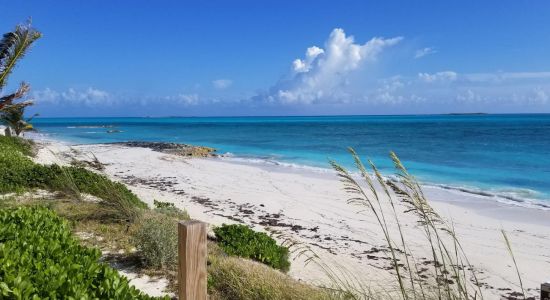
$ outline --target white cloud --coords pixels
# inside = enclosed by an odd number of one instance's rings
[[[456,96],[456,98],[457,102],[467,104],[471,104],[477,102],[481,102],[482,100],[481,96],[470,89],[465,90],[467,91],[459,92]]]
[[[33,95],[37,103],[52,103],[56,104],[61,103],[66,103],[83,104],[89,106],[93,106],[101,104],[106,105],[112,104],[112,97],[108,92],[91,87],[84,89],[80,89],[70,88],[61,92],[48,88],[34,92]]]
[[[324,50],[316,46],[312,46],[307,49],[305,59],[298,59],[294,60],[293,65],[293,71],[297,73],[306,72],[307,72],[311,69],[311,65],[314,60],[320,55],[324,53]]]
[[[421,58],[425,56],[437,53],[437,52],[438,51],[431,47],[425,47],[427,48],[418,49],[415,53],[415,54],[414,58],[417,59]]]
[[[49,88],[49,87],[45,89],[33,92],[33,96],[37,102],[43,102],[54,103],[58,102],[60,97],[60,93],[56,91]]]
[[[232,80],[226,79],[218,79],[213,81],[212,82],[213,86],[217,89],[225,89],[231,86],[233,82]]]
[[[195,105],[199,104],[199,102],[200,98],[198,94],[194,93],[195,94],[179,94],[176,98],[180,104],[189,105]]]
[[[514,80],[518,81],[525,80],[546,80],[550,79],[550,72],[495,72],[493,73],[477,73],[465,74],[464,78],[469,81],[476,82],[485,82],[483,83],[492,82],[502,82],[508,80]]]
[[[537,103],[545,104],[549,102],[550,97],[548,92],[540,88],[538,88],[534,90],[533,102]]]
[[[304,58],[294,60],[292,64],[292,71],[289,77],[279,82],[265,95],[258,97],[270,102],[281,103],[296,103],[307,104],[321,102],[348,102],[353,93],[349,93],[350,75],[368,63],[375,62],[383,50],[402,41],[401,37],[387,39],[381,38],[374,38],[363,44],[356,43],[353,36],[346,36],[344,29],[336,28],[331,33],[325,44],[324,49],[314,46],[308,48]]]
[[[455,72],[451,71],[442,71],[444,72],[439,72],[431,74],[427,73],[419,73],[418,75],[419,79],[423,81],[428,83],[437,82],[449,82],[457,80],[458,76],[459,75]]]

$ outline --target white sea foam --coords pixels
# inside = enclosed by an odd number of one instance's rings
[[[300,170],[313,172],[323,174],[327,174],[334,173],[333,169],[328,168],[318,167],[301,164],[296,163],[284,162],[271,158],[245,157],[241,156],[237,156],[232,153],[226,153],[221,156],[221,159],[232,162],[245,164],[256,165],[271,167],[279,167],[282,169],[300,171]]]
[[[467,196],[487,200],[495,201],[509,205],[546,210],[550,210],[550,199],[542,199],[540,193],[534,190],[518,188],[496,189],[481,189],[476,187],[425,182],[421,184],[426,188],[434,188],[436,189],[450,191]],[[273,168],[277,168],[281,171],[300,172],[312,172],[316,174],[335,174],[335,171],[329,168],[318,167],[295,163],[284,162],[271,158],[245,157],[237,156],[232,153],[225,153],[220,159],[232,162]],[[383,176],[387,180],[398,182],[398,176],[391,174]],[[359,175],[359,173],[350,170],[351,174]]]
[[[66,128],[72,129],[81,128],[87,129],[102,128],[111,128],[116,127],[113,125],[80,125],[76,126],[67,126]]]

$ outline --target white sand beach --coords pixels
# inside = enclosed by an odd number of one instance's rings
[[[225,223],[245,223],[259,230],[275,230],[311,248],[327,264],[336,268],[343,267],[356,277],[374,286],[385,286],[392,277],[388,261],[384,253],[385,243],[375,219],[362,207],[351,205],[346,202],[348,198],[335,174],[293,169],[288,167],[246,164],[226,158],[189,159],[142,148],[113,145],[83,145],[70,147],[61,143],[49,142],[38,154],[37,161],[44,163],[66,163],[70,157],[90,157],[92,152],[106,166],[105,173],[111,178],[125,183],[143,200],[152,206],[153,200],[172,202],[177,206],[187,210],[192,217],[216,226]],[[483,197],[432,188],[424,190],[435,209],[453,224],[471,263],[476,268],[487,299],[496,299],[513,291],[504,289],[511,287],[519,291],[517,275],[500,231],[504,229],[508,233],[525,287],[529,295],[536,295],[541,283],[550,278],[550,211],[518,207],[489,200]],[[290,276],[314,283],[324,282],[328,279],[315,264],[304,265],[304,256],[292,262]],[[402,221],[408,242],[417,253],[422,253],[425,239],[422,232],[417,230],[415,217],[411,214],[403,214]],[[418,256],[428,260],[429,254]]]

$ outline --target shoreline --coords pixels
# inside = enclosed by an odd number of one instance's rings
[[[60,139],[55,139],[41,134],[32,133],[28,137],[34,140],[56,143],[60,143],[69,146],[106,145],[121,145],[131,147],[141,147],[160,152],[178,154],[180,150],[182,156],[195,157],[217,157],[232,163],[257,167],[269,171],[288,173],[302,173],[308,176],[330,176],[335,173],[329,166],[323,167],[266,159],[261,157],[235,156],[231,153],[218,153],[216,149],[204,146],[173,142],[129,141],[97,143],[76,143],[71,141]],[[496,203],[500,206],[523,209],[530,209],[550,211],[550,199],[523,198],[511,195],[503,195],[502,192],[471,186],[465,186],[441,183],[427,182],[420,182],[423,189],[438,191],[447,191],[451,194],[456,194],[456,197],[469,199],[473,204],[477,201],[486,201]],[[385,174],[384,177],[388,180],[396,182],[394,174]],[[356,170],[348,168],[349,172],[353,174]],[[194,154],[193,148],[198,149]],[[442,194],[438,192],[433,193],[437,195]]]
[[[45,163],[63,163],[63,153],[76,152],[73,156],[84,158],[91,153],[106,165],[105,174],[111,178],[126,183],[133,192],[150,205],[155,200],[170,202],[181,208],[186,209],[192,217],[216,225],[227,223],[243,223],[263,231],[275,231],[312,248],[324,262],[335,262],[352,272],[378,284],[391,277],[384,255],[374,255],[372,251],[383,248],[384,244],[371,217],[360,213],[361,208],[346,203],[347,196],[335,176],[329,173],[310,172],[277,166],[262,166],[245,164],[218,157],[208,158],[190,158],[155,151],[146,148],[107,144],[69,146],[50,141],[36,160]],[[515,284],[517,276],[510,266],[511,260],[506,251],[501,236],[500,229],[505,229],[510,236],[525,284],[531,294],[548,277],[544,274],[550,267],[550,211],[512,206],[474,196],[465,197],[463,193],[434,188],[425,190],[434,208],[454,224],[474,265],[482,270],[485,289],[492,298],[496,299],[506,292],[499,290]],[[325,281],[323,272],[314,266],[304,266],[304,257],[293,261],[289,275],[312,283]],[[413,247],[422,254],[421,234],[412,231],[406,235],[413,243]],[[404,223],[414,225],[416,221],[413,216],[405,216]]]

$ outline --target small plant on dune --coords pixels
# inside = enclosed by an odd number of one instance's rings
[[[287,247],[277,245],[276,241],[264,233],[255,231],[244,225],[225,225],[213,229],[220,246],[228,255],[234,255],[255,260],[285,272],[289,270],[290,265],[289,258],[289,251]]]
[[[15,137],[4,136],[0,135],[0,152],[18,152],[26,156],[31,156],[35,155],[35,143],[31,140]]]
[[[216,300],[232,300],[236,299],[245,300],[255,300],[259,299],[268,300],[326,300],[333,299],[323,290],[294,279],[263,264],[253,261],[243,259],[238,257],[222,255],[216,255],[212,253],[216,246],[209,244],[209,261],[210,263],[208,267],[209,299]]]
[[[169,202],[165,202],[154,200],[154,205],[155,207],[154,211],[167,216],[174,218],[174,219],[179,221],[190,220],[190,217],[187,211],[177,208],[174,203]]]
[[[144,261],[147,266],[159,269],[168,269],[172,270],[176,268],[178,261],[177,244],[178,246],[177,224],[174,219],[160,214],[156,214],[151,216],[145,217],[140,221],[133,237],[133,241]]]

